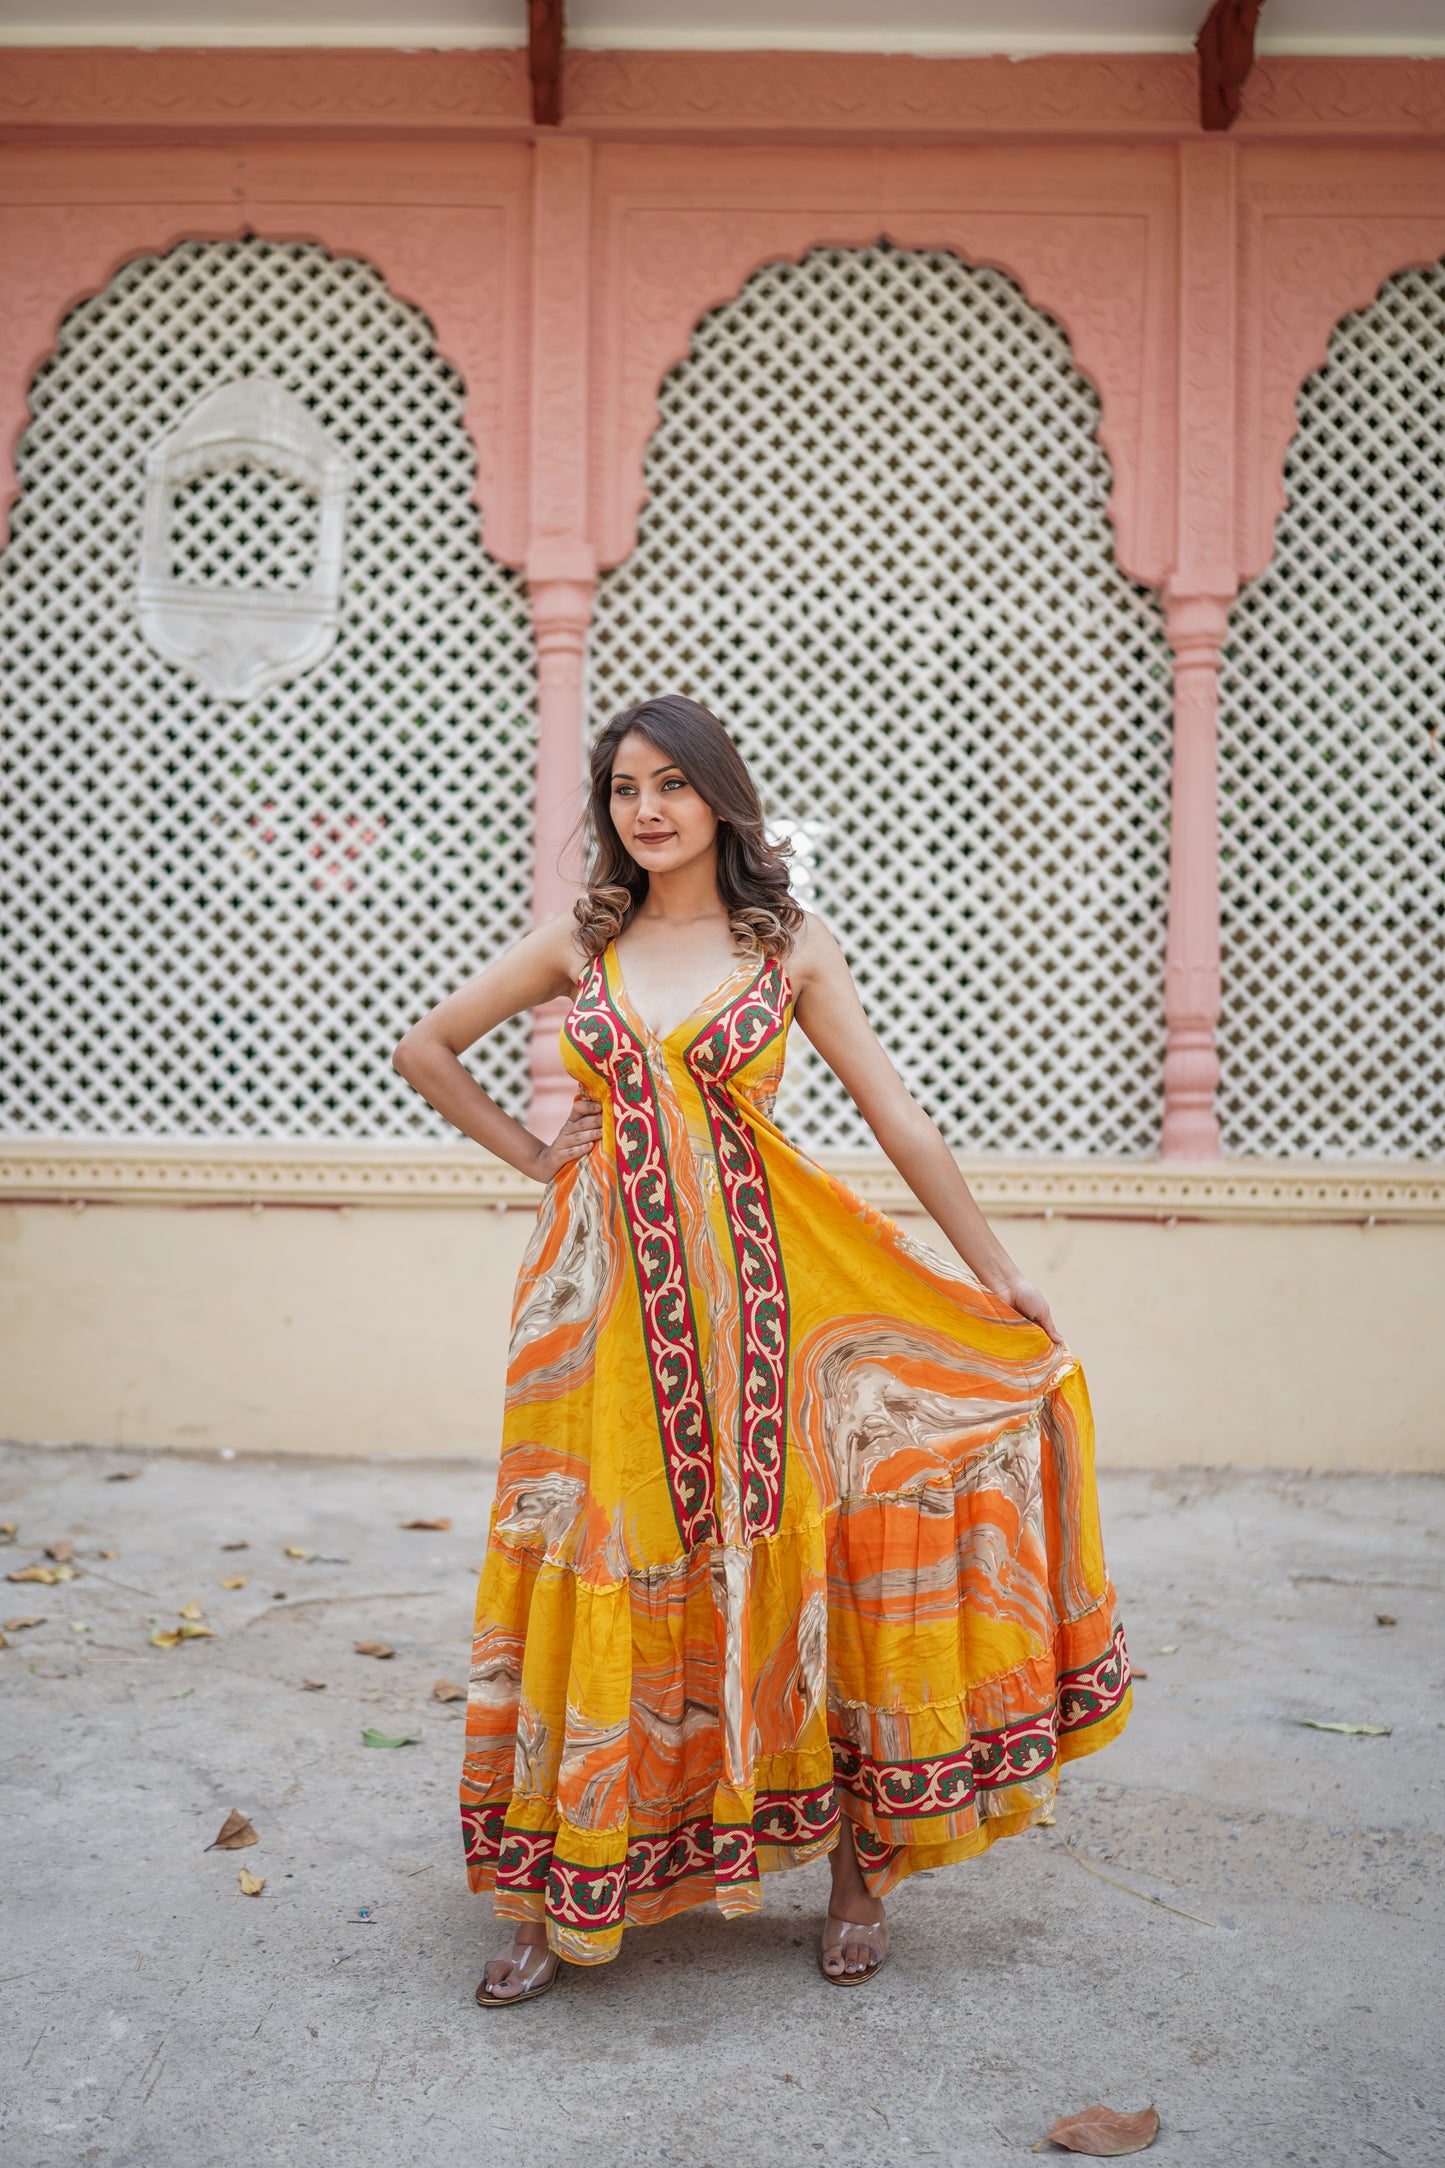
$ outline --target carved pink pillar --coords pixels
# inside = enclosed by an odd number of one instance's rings
[[[1165,978],[1166,1050],[1164,1069],[1165,1101],[1161,1147],[1163,1157],[1197,1159],[1219,1156],[1220,1136],[1214,1101],[1221,1070],[1214,1036],[1220,1012],[1220,972],[1217,791],[1217,721],[1219,656],[1228,628],[1229,598],[1216,595],[1176,596],[1165,588],[1166,624],[1175,666],[1169,907]]]
[[[1238,311],[1237,156],[1231,142],[1182,143],[1179,155],[1179,300],[1177,517],[1174,570],[1163,586],[1166,625],[1175,663],[1169,902],[1165,980],[1166,1043],[1161,1151],[1164,1158],[1213,1158],[1221,1151],[1214,1101],[1221,1071],[1214,1038],[1220,1010],[1217,766],[1218,662],[1238,581],[1235,523],[1236,356]]]
[[[569,909],[581,886],[581,852],[567,856],[567,843],[582,808],[585,742],[584,707],[584,655],[595,587],[595,558],[579,545],[567,577],[567,553],[557,549],[534,552],[528,567],[538,671],[538,737],[535,779],[534,870],[532,896],[533,924]],[[569,1000],[560,997],[532,1011],[528,1127],[548,1141],[555,1135],[572,1103],[574,1086],[561,1064],[557,1041]]]
[[[566,848],[584,802],[585,701],[584,658],[597,572],[597,553],[588,538],[589,400],[591,145],[543,129],[533,143],[533,169],[530,537],[525,561],[538,656],[538,736],[535,784],[533,923],[570,908],[581,886],[582,861]],[[561,1063],[557,1039],[569,1002],[560,997],[533,1010],[528,1127],[547,1140],[556,1134],[572,1102],[574,1088]]]

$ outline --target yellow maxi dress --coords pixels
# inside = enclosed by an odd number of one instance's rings
[[[461,1800],[468,1878],[504,1918],[546,1922],[549,1945],[574,1964],[614,1958],[624,1930],[712,1901],[727,1916],[760,1908],[760,1875],[829,1852],[847,1815],[868,1888],[884,1894],[910,1873],[968,1857],[1047,1813],[1062,1762],[1105,1746],[1126,1724],[1132,1703],[1127,1650],[1100,1539],[1089,1396],[1078,1360],[949,1257],[916,1240],[792,1143],[772,1119],[795,997],[779,959],[745,960],[685,1021],[659,1040],[635,1012],[612,943],[585,971],[560,1036],[566,1069],[603,1110],[602,1140],[547,1184],[515,1287],[499,1480],[477,1602]]]

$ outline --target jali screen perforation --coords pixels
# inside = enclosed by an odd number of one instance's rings
[[[1105,509],[1111,480],[1094,391],[1073,366],[1065,333],[1006,276],[941,253],[878,245],[767,265],[697,327],[688,357],[668,376],[645,470],[650,493],[634,555],[603,579],[588,666],[591,726],[650,693],[676,689],[710,705],[737,736],[775,829],[795,836],[799,891],[841,940],[872,1022],[909,1084],[957,1147],[1024,1153],[1146,1154],[1156,1148],[1160,1121],[1171,675],[1158,602],[1118,570]],[[798,1032],[778,1115],[816,1148],[869,1144],[862,1117]]]
[[[1273,563],[1237,602],[1221,680],[1222,937],[1221,1122],[1227,1151],[1327,1157],[1445,1155],[1445,519],[1445,264],[1392,277],[1372,304],[1337,324],[1324,365],[1304,383],[1284,475],[1289,506],[1277,522]]]
[[[389,1050],[408,1023],[528,926],[535,724],[534,656],[522,582],[482,550],[460,384],[420,311],[394,298],[376,268],[309,245],[191,244],[129,264],[102,293],[72,311],[34,384],[11,545],[0,565],[0,671],[7,775],[0,899],[7,927],[8,1007],[0,1123],[12,1131],[157,1136],[392,1137],[453,1134],[390,1068]],[[245,704],[222,703],[150,650],[137,628],[134,597],[147,449],[214,385],[255,372],[296,393],[352,461],[340,632],[330,656],[309,674]],[[185,483],[172,520],[172,575],[208,587],[297,587],[314,551],[314,506],[304,490],[259,467]],[[513,1113],[526,1114],[527,1020],[520,1017],[483,1043],[474,1070]]]

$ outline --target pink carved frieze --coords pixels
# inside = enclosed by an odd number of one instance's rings
[[[427,51],[182,48],[108,47],[8,50],[0,74],[0,130],[131,130],[147,132],[233,130],[320,133],[404,130],[427,133],[523,132],[531,127],[526,57],[522,50]]]
[[[1389,277],[1401,270],[1428,266],[1445,257],[1445,152],[1381,149],[1366,157],[1275,151],[1241,152],[1240,287],[1244,331],[1241,354],[1237,565],[1240,580],[1255,578],[1271,561],[1275,523],[1285,504],[1283,464],[1297,425],[1297,397],[1302,382],[1326,360],[1331,332],[1341,318],[1369,304]]]
[[[7,303],[0,316],[0,513],[14,501],[13,457],[28,416],[28,387],[67,313],[136,256],[164,253],[182,241],[248,238],[309,242],[376,264],[397,296],[420,307],[432,323],[440,352],[457,367],[465,386],[467,423],[479,455],[475,491],[492,553],[514,564],[527,552],[526,440],[511,422],[524,395],[527,362],[516,335],[527,314],[528,155],[501,144],[463,161],[445,153],[290,145],[231,152],[119,147],[82,163],[58,148],[30,154],[0,214],[0,275]]]
[[[1129,54],[954,58],[879,53],[579,50],[567,56],[563,108],[571,123],[605,135],[722,129],[749,137],[785,132],[788,140],[868,133],[901,139],[930,134],[1029,132],[1086,136],[1191,133],[1197,126],[1198,96],[1191,57]]]
[[[657,422],[659,387],[668,370],[687,355],[697,320],[735,295],[751,272],[769,261],[797,260],[814,247],[865,247],[885,238],[903,248],[955,250],[968,263],[997,267],[1015,278],[1030,300],[1059,319],[1070,338],[1076,363],[1099,391],[1103,412],[1100,436],[1115,469],[1111,508],[1121,561],[1134,577],[1157,580],[1169,566],[1171,493],[1141,499],[1140,473],[1154,476],[1172,460],[1174,173],[1169,153],[1060,152],[1044,164],[1004,149],[940,154],[913,149],[885,156],[757,149],[740,165],[697,150],[599,149],[596,178],[598,319],[593,494],[600,561],[619,563],[634,547],[637,517],[645,498],[643,453]]]

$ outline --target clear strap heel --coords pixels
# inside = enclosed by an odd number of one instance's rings
[[[475,1999],[479,2006],[486,2008],[504,2007],[534,1999],[550,1991],[556,1983],[560,1960],[546,1943],[521,1945],[514,1941],[510,1950],[491,1960],[476,1990]],[[491,1977],[492,1966],[510,1966],[510,1975],[500,1982]]]
[[[819,1953],[819,1967],[830,1984],[845,1986],[861,1984],[874,1977],[888,1956],[889,1946],[886,1922],[858,1923],[839,1918],[830,1913],[826,1918]],[[867,1962],[853,1970],[843,1969],[829,1970],[825,1961],[829,1956],[844,1960],[845,1945],[852,1943],[855,1947],[861,1942],[867,1950]]]

